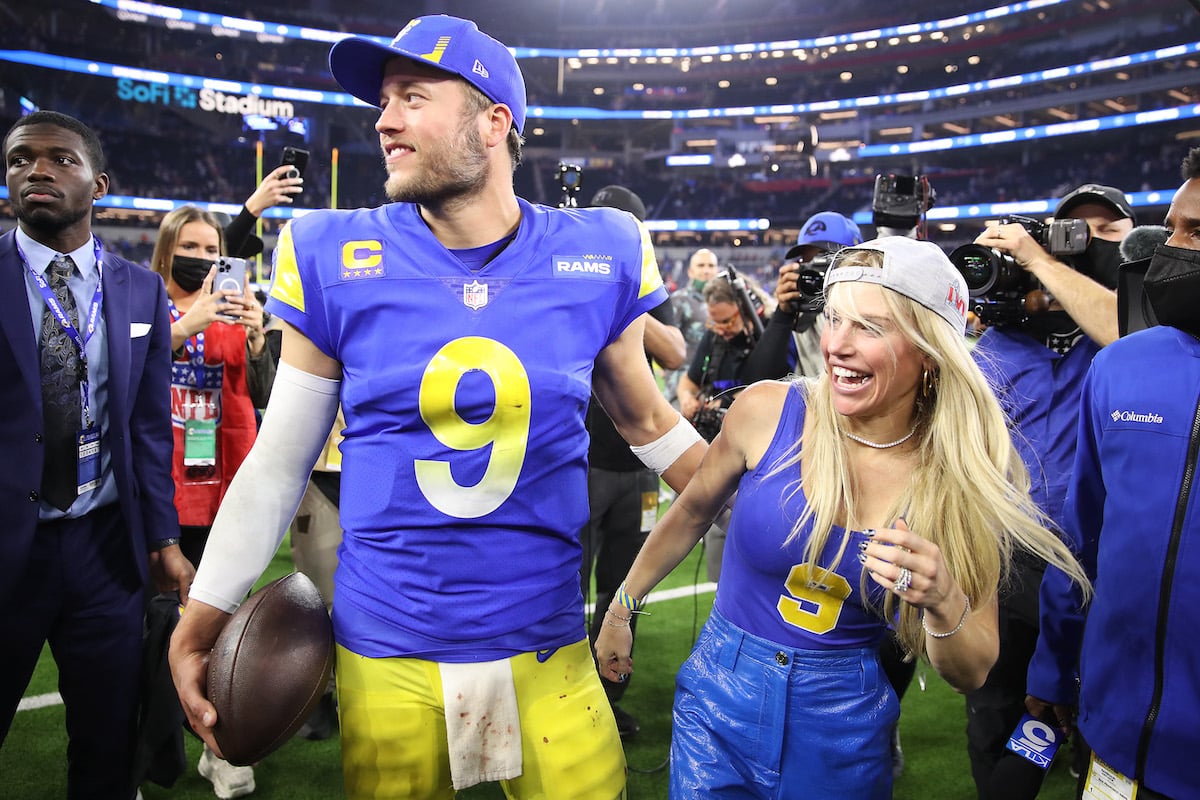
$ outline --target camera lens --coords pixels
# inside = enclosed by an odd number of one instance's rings
[[[950,260],[963,276],[970,296],[975,297],[985,294],[995,286],[1000,267],[998,263],[1000,256],[999,251],[976,244],[966,244],[955,249],[949,256]]]

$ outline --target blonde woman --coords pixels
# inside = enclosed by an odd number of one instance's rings
[[[821,344],[826,369],[817,379],[756,383],[739,396],[697,474],[654,529],[611,606],[596,649],[602,675],[613,681],[632,673],[627,623],[652,588],[687,554],[736,489],[722,574],[712,615],[677,679],[671,758],[671,796],[889,798],[892,780],[889,735],[900,705],[878,663],[877,644],[893,621],[904,647],[929,662],[959,692],[982,684],[998,653],[996,594],[1016,548],[1025,548],[1061,568],[1086,587],[1086,579],[1068,549],[1048,530],[1028,494],[1028,476],[1010,440],[1004,416],[964,343],[966,286],[936,244],[887,236],[840,252],[826,276],[826,324]]]

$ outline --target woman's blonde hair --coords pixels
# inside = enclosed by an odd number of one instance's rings
[[[191,205],[184,205],[169,212],[162,219],[152,256],[150,266],[152,270],[160,274],[165,282],[170,278],[172,261],[180,236],[180,232],[184,225],[198,221],[209,224],[218,231],[220,243],[220,254],[225,255],[224,244],[223,227],[212,213]]]
[[[938,545],[948,570],[976,608],[984,608],[1007,577],[1016,547],[1024,550],[1063,570],[1088,593],[1091,587],[1080,565],[1060,539],[1047,528],[1048,520],[1029,496],[1029,474],[1011,440],[1007,420],[984,375],[971,356],[964,337],[937,314],[912,299],[887,289],[881,292],[898,331],[935,366],[918,386],[915,415],[918,460],[908,488],[887,513],[892,525],[901,516],[911,530]],[[859,528],[843,423],[833,407],[828,374],[802,380],[812,435],[797,444],[772,472],[803,462],[803,473],[793,491],[804,491],[807,504],[788,541],[798,538],[810,522],[813,530],[805,546],[805,563],[815,564],[828,543],[836,519],[844,516],[847,529]],[[897,629],[902,644],[912,655],[923,655],[925,642],[918,608],[902,602]],[[840,315],[869,328],[876,326],[858,314],[844,286],[833,284],[826,302]],[[839,259],[839,265],[881,267],[880,252],[856,251]],[[881,612],[886,620],[895,620],[897,595],[888,591]],[[842,541],[838,558],[845,557],[846,540]]]

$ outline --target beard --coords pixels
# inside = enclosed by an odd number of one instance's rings
[[[465,118],[459,134],[452,140],[439,142],[419,151],[419,173],[414,175],[389,174],[384,187],[389,199],[396,202],[408,202],[428,207],[442,207],[455,200],[464,200],[480,192],[485,185],[488,166],[488,156],[472,115]]]
[[[11,200],[14,216],[23,223],[26,229],[50,236],[55,235],[90,217],[93,209],[91,205],[73,208],[69,207],[52,208],[41,204],[29,204],[18,196]]]

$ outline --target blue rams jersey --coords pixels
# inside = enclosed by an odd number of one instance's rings
[[[815,571],[802,558],[811,524],[796,541],[784,544],[807,503],[799,485],[801,470],[796,464],[781,470],[775,468],[794,454],[793,445],[802,437],[806,405],[799,385],[790,386],[774,437],[755,469],[742,475],[730,521],[715,605],[726,618],[745,631],[788,647],[817,650],[870,646],[878,642],[886,627],[881,614],[883,588],[866,579],[867,595],[863,595],[864,573],[857,558],[859,544],[867,539],[865,532],[850,531],[844,554],[830,573],[822,570],[832,564],[847,532],[835,525]]]
[[[335,631],[340,644],[370,657],[413,656],[454,663],[487,660],[570,644],[584,636],[578,533],[588,518],[585,416],[595,358],[637,317],[666,299],[647,230],[629,214],[611,209],[551,209],[519,201],[522,218],[513,241],[480,269],[468,269],[433,236],[414,205],[397,203],[373,210],[317,212],[292,221],[279,238],[269,310],[289,322],[343,367],[341,401],[345,419],[340,515],[344,534],[336,577]]]

